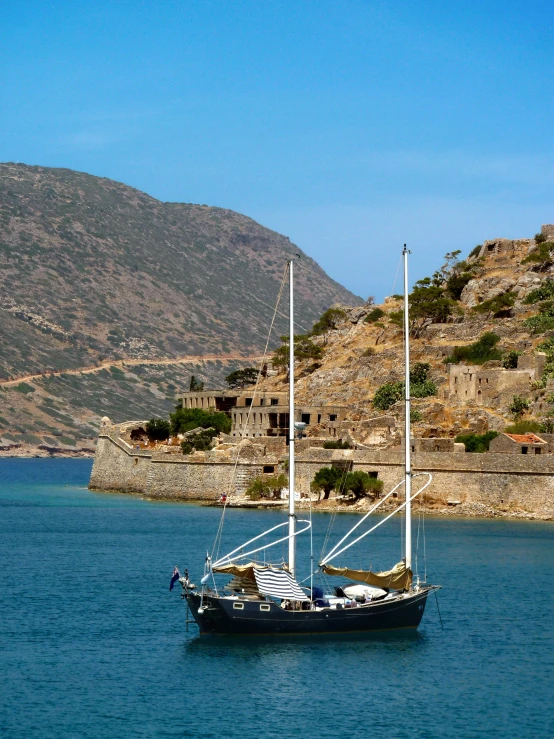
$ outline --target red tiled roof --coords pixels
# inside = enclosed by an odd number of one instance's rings
[[[506,433],[505,435],[514,441],[518,443],[527,444],[534,444],[539,443],[544,444],[548,443],[542,439],[534,434],[529,432],[525,434],[512,434]]]

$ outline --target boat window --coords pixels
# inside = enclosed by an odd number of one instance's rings
[[[269,611],[270,609],[270,605],[268,604],[260,604],[260,611]]]
[[[233,604],[233,608],[236,609],[244,609],[244,603],[240,602],[236,602]]]

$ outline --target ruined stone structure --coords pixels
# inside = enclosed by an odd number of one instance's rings
[[[231,436],[236,437],[244,437],[287,436],[289,425],[288,393],[281,391],[263,391],[254,393],[252,388],[224,391],[220,390],[184,393],[181,400],[184,408],[200,408],[206,410],[226,412],[232,418],[232,427]],[[295,421],[306,424],[305,432],[311,435],[320,435],[331,438],[340,438],[340,425],[347,415],[347,408],[340,406],[298,406],[295,411]]]
[[[522,454],[536,455],[539,454],[545,454],[550,451],[548,441],[532,433],[516,434],[502,433],[490,442],[489,448],[490,452],[497,453]]]
[[[508,257],[521,256],[522,259],[527,255],[532,245],[534,245],[532,240],[528,239],[523,239],[513,240],[502,238],[490,240],[484,242],[479,253],[478,257],[503,256],[510,256]]]
[[[212,451],[183,455],[177,451],[136,449],[122,439],[120,427],[105,424],[101,430],[89,487],[97,489],[135,492],[154,498],[216,501],[222,492],[243,492],[254,477],[283,470],[284,455],[267,448],[262,444],[245,438],[235,446],[224,444]],[[455,451],[442,452],[416,451],[413,456],[413,471],[424,470],[433,473],[433,481],[426,494],[428,500],[440,501],[445,504],[451,499],[464,503],[480,504],[508,511],[521,511],[554,517],[554,477],[552,473],[552,457],[545,455],[492,453],[484,454],[462,454]],[[389,490],[403,478],[403,455],[401,450],[330,450],[311,446],[297,451],[297,490],[306,496],[315,475],[322,466],[335,466],[345,471],[362,470],[383,480],[385,490]],[[240,446],[240,452],[235,479],[236,452]]]
[[[181,399],[183,408],[198,408],[206,410],[230,413],[234,407],[242,408],[251,406],[254,400],[253,387],[239,390],[216,390],[184,393]],[[288,393],[281,391],[263,392],[257,391],[255,399],[257,405],[265,407],[272,406],[287,405]]]
[[[519,239],[513,240],[502,238],[490,240],[484,242],[479,252],[479,257],[487,257],[493,255],[500,256],[521,256],[523,259],[535,245],[534,239]],[[541,230],[541,234],[548,240],[554,240],[554,224],[543,224]]]
[[[465,453],[465,444],[455,442],[453,438],[447,437],[441,438],[411,438],[411,451],[416,452],[435,453],[433,452],[444,453]],[[399,449],[404,449],[404,442],[403,439]]]
[[[451,405],[462,405],[470,403],[494,408],[503,405],[509,405],[514,394],[525,394],[530,391],[532,382],[539,380],[543,374],[546,358],[545,353],[538,353],[533,356],[519,356],[517,369],[504,369],[499,362],[489,361],[482,365],[472,365],[452,364],[448,366],[449,379],[448,390],[448,400]]]

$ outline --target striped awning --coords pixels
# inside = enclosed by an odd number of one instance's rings
[[[257,585],[260,593],[283,599],[298,600],[310,600],[290,573],[284,570],[277,570],[267,567],[254,569],[254,573]]]

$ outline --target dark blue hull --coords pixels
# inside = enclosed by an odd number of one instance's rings
[[[338,610],[326,609],[315,611],[289,611],[272,602],[255,600],[245,600],[239,601],[210,594],[204,596],[202,600],[199,594],[188,592],[186,599],[202,635],[271,636],[351,634],[403,629],[417,629],[422,619],[428,594],[432,588],[424,588],[416,592],[403,594],[397,598]]]

